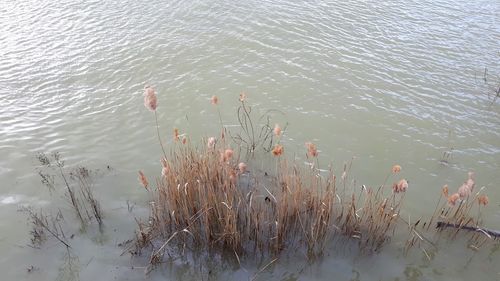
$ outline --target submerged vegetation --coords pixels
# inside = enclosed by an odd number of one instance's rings
[[[405,251],[415,246],[436,244],[423,233],[436,230],[449,233],[452,239],[462,230],[473,230],[474,234],[469,241],[469,247],[477,248],[497,237],[493,231],[482,228],[481,211],[488,203],[488,198],[483,193],[484,186],[474,193],[475,181],[473,172],[455,194],[449,195],[447,185],[443,190],[433,215],[428,221],[421,219],[414,223],[402,219],[401,211],[409,184],[405,178],[397,178],[403,168],[396,164],[389,170],[383,185],[372,187],[363,185],[359,191],[354,188],[355,184],[350,178],[350,164],[345,164],[343,170],[335,171],[331,165],[325,170],[320,168],[318,147],[310,141],[305,144],[308,165],[300,165],[295,161],[289,161],[285,153],[285,146],[281,141],[284,131],[278,123],[272,128],[269,114],[254,120],[245,94],[240,94],[237,115],[240,132],[231,132],[223,124],[220,112],[217,108],[222,129],[220,135],[209,137],[196,144],[185,138],[180,139],[178,129],[174,130],[174,142],[168,155],[162,141],[156,112],[157,104],[156,93],[152,87],[145,87],[144,105],[154,112],[159,142],[163,154],[160,158],[161,174],[154,179],[154,187],[143,173],[139,170],[139,181],[152,197],[150,204],[150,218],[145,222],[139,221],[135,244],[127,249],[134,255],[147,251],[150,256],[150,269],[163,261],[165,256],[186,255],[186,251],[197,252],[201,251],[225,253],[237,260],[254,256],[271,256],[273,262],[284,252],[301,252],[311,260],[323,254],[327,244],[335,238],[357,241],[361,253],[371,253],[379,251],[395,232],[398,225],[406,225],[410,231]],[[216,107],[220,99],[214,95],[210,101]]]
[[[38,171],[41,178],[41,182],[46,185],[51,193],[56,191],[57,182],[56,178],[63,187],[64,195],[74,211],[83,228],[93,220],[97,221],[100,227],[103,223],[103,216],[100,204],[93,192],[93,181],[90,170],[84,167],[80,166],[72,169],[68,172],[65,167],[65,163],[62,159],[59,153],[55,152],[50,155],[40,153],[36,156],[41,166]]]
[[[98,173],[82,166],[78,166],[70,169],[66,168],[64,161],[59,153],[55,152],[49,155],[40,152],[36,157],[40,165],[37,170],[43,185],[47,187],[51,195],[61,195],[67,204],[66,206],[56,207],[57,212],[52,212],[48,210],[41,209],[37,211],[32,207],[24,207],[20,210],[27,214],[29,223],[31,227],[30,234],[30,247],[37,249],[42,249],[44,243],[50,239],[55,241],[65,249],[63,259],[56,280],[80,280],[79,275],[80,269],[78,256],[74,253],[74,249],[71,245],[70,241],[75,235],[74,233],[70,235],[67,234],[68,230],[75,231],[65,219],[65,214],[68,206],[79,223],[79,233],[84,233],[93,222],[97,222],[99,231],[102,233],[104,224],[101,206],[94,193],[93,178]],[[32,265],[27,268],[27,272],[31,273],[39,268]]]

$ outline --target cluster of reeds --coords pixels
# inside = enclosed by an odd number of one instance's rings
[[[350,187],[348,178],[349,168],[345,165],[339,180],[332,169],[325,171],[319,169],[318,150],[315,144],[306,142],[306,154],[311,163],[307,168],[287,160],[281,143],[282,129],[278,124],[270,130],[273,146],[269,154],[263,154],[264,161],[275,162],[275,170],[262,171],[241,161],[240,155],[231,148],[234,138],[227,139],[224,129],[219,138],[211,137],[205,140],[202,145],[196,146],[188,141],[175,142],[168,157],[165,153],[161,160],[161,176],[156,177],[154,189],[143,172],[139,171],[139,180],[152,196],[150,219],[145,223],[139,223],[134,253],[138,253],[142,249],[151,247],[151,264],[160,263],[166,253],[177,250],[184,254],[185,249],[222,250],[233,254],[239,262],[241,256],[270,254],[276,256],[285,250],[291,251],[302,250],[309,258],[321,255],[331,237],[336,235],[359,241],[360,250],[378,251],[391,234],[398,220],[400,210],[408,184],[404,179],[394,183],[392,190],[384,184],[374,189],[364,186],[359,194]],[[150,87],[145,92],[145,106],[156,112],[156,96],[152,97]],[[253,152],[256,147],[251,132],[243,143],[246,149]],[[250,118],[244,99],[240,97],[243,106],[238,109],[238,117],[241,113]],[[386,179],[393,178],[402,168],[395,164]],[[255,125],[247,125],[250,121],[239,122],[247,133]],[[243,138],[239,138],[235,145],[241,146]],[[212,103],[217,105],[218,99],[212,98]],[[265,127],[270,127],[267,121]]]
[[[97,170],[90,170],[81,166],[69,169],[65,167],[65,163],[58,152],[55,152],[50,154],[40,153],[36,156],[41,165],[37,168],[42,184],[48,187],[49,193],[63,195],[67,200],[67,202],[74,213],[80,225],[80,231],[85,231],[92,221],[97,221],[99,227],[99,231],[103,232],[103,214],[99,202],[93,192],[93,179],[97,174]],[[80,271],[78,257],[73,254],[73,249],[69,241],[75,234],[67,236],[65,232],[68,225],[63,216],[64,208],[57,208],[57,212],[41,209],[37,212],[31,207],[24,207],[20,210],[27,214],[31,228],[30,232],[31,240],[29,246],[33,248],[40,249],[44,243],[50,238],[56,241],[60,246],[64,246],[65,250],[63,263],[59,269],[59,273],[56,280],[79,280],[79,273]],[[27,270],[29,272],[39,269],[31,265]]]
[[[475,193],[475,174],[469,171],[467,179],[463,182],[455,193],[449,194],[449,189],[447,185],[443,186],[442,191],[434,212],[429,221],[424,224],[424,228],[428,229],[434,226],[442,231],[453,229],[449,233],[451,238],[455,238],[460,230],[465,230],[473,232],[469,242],[469,247],[477,249],[490,239],[500,237],[500,232],[483,228],[482,217],[482,208],[489,203],[489,198],[483,193],[484,185]]]

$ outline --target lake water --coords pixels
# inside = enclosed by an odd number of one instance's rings
[[[67,214],[68,233],[77,233],[71,242],[77,255],[81,280],[143,280],[144,261],[129,259],[116,244],[132,237],[135,227],[134,216],[146,219],[149,198],[137,182],[137,170],[142,169],[151,177],[159,174],[158,161],[161,152],[156,142],[154,117],[142,104],[142,88],[149,83],[158,90],[160,129],[168,141],[175,126],[194,140],[219,132],[218,114],[209,101],[212,95],[219,96],[221,115],[226,125],[237,124],[235,114],[239,92],[245,91],[256,113],[275,108],[285,113],[277,122],[288,122],[284,143],[288,153],[297,155],[299,164],[304,158],[304,141],[314,141],[320,150],[319,162],[339,168],[354,156],[353,173],[358,185],[376,186],[381,184],[393,164],[400,164],[410,185],[402,215],[414,219],[432,214],[442,185],[448,184],[453,191],[465,180],[468,171],[475,171],[477,186],[484,186],[491,203],[482,211],[488,228],[500,229],[500,100],[492,99],[500,82],[500,2],[493,0],[452,1],[235,1],[55,1],[5,0],[0,3],[0,180],[0,269],[2,280],[53,280],[60,276],[65,250],[52,239],[40,250],[28,247],[30,226],[21,207],[60,209]],[[418,248],[404,256],[401,250],[407,236],[395,235],[381,253],[362,257],[332,247],[321,261],[308,265],[303,256],[286,256],[257,276],[264,280],[499,280],[500,276],[498,248],[486,247],[477,253],[468,248],[464,237],[451,242],[441,241],[430,262]],[[80,165],[105,171],[96,181],[96,192],[102,204],[105,217],[104,234],[93,231],[78,233],[69,207],[60,194],[50,195],[38,177],[36,153],[60,151],[68,166]],[[154,271],[148,280],[199,280],[196,269],[176,261]],[[267,262],[249,261],[242,267],[214,266],[210,278],[248,280]],[[447,165],[440,163],[443,153],[453,148]],[[126,202],[136,207],[129,213]]]

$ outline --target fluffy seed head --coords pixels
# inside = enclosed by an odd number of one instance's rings
[[[310,142],[305,143],[305,144],[307,148],[307,152],[308,156],[313,157],[317,157],[318,155],[318,153],[316,145]]]
[[[246,97],[246,93],[242,92],[241,92],[239,96],[239,100],[240,102],[244,102],[245,101],[247,96]]]
[[[398,183],[394,183],[393,186],[393,192],[396,193],[404,192],[406,191],[408,187],[408,183],[406,179],[401,179]]]
[[[276,136],[280,136],[282,132],[282,130],[280,126],[278,125],[280,124],[275,124],[275,126],[273,130],[273,131]]]
[[[174,128],[174,130],[173,137],[175,141],[178,141],[179,139],[179,130],[178,128]]]
[[[212,105],[217,105],[219,100],[218,101],[218,97],[215,95],[211,97],[211,101],[210,99]]]
[[[162,176],[166,177],[169,173],[170,171],[170,167],[166,159],[164,158],[161,159],[162,169]]]
[[[401,170],[401,166],[399,165],[394,165],[392,168],[392,172],[395,173],[399,173]]]
[[[147,86],[145,87],[144,98],[144,103],[145,107],[152,111],[155,111],[157,107],[157,99],[154,88],[150,87],[151,86]]]
[[[479,205],[487,205],[489,202],[488,196],[487,196],[483,194],[478,197],[478,201]]]
[[[247,169],[247,165],[244,163],[242,162],[238,164],[238,168],[241,174],[245,173]]]
[[[445,198],[448,198],[449,194],[449,192],[448,185],[444,185],[442,189],[442,193]]]
[[[279,144],[278,144],[273,148],[272,153],[275,156],[279,156],[283,154],[284,150],[283,146]]]
[[[227,149],[224,151],[224,155],[225,161],[231,160],[230,159],[232,158],[233,154],[234,153],[232,149]]]
[[[215,146],[216,142],[216,138],[214,137],[210,137],[209,139],[208,137],[207,144],[207,148],[209,149],[213,149]]]
[[[465,182],[458,190],[458,193],[461,199],[468,197],[470,194],[471,196],[471,191],[469,187]]]
[[[457,193],[455,193],[449,196],[447,202],[448,200],[448,205],[451,207],[455,206],[457,202],[460,198],[460,195]]]
[[[144,187],[144,188],[148,189],[148,184],[149,184],[147,179],[145,175],[142,171],[139,171],[139,178],[138,178],[140,182]]]

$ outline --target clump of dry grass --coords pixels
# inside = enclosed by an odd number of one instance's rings
[[[225,143],[219,142],[215,146],[196,148],[190,144],[183,146],[176,146],[168,159],[163,160],[163,165],[170,167],[168,172],[156,181],[156,189],[152,190],[151,216],[147,223],[140,223],[134,253],[153,244],[151,263],[159,262],[167,249],[177,249],[182,251],[186,249],[225,250],[233,253],[237,257],[259,254],[279,255],[283,250],[304,250],[308,257],[312,258],[322,254],[326,244],[333,235],[342,234],[349,238],[358,239],[361,250],[378,251],[389,237],[397,222],[404,193],[394,192],[384,197],[384,190],[380,189],[375,193],[371,188],[364,188],[359,195],[338,193],[333,170],[325,177],[317,169],[301,168],[294,163],[290,163],[284,158],[275,158],[277,170],[275,175],[269,175],[267,181],[262,182],[259,175],[232,157],[223,157],[228,150]]]
[[[345,166],[339,181],[343,186],[341,191],[337,190],[337,178],[332,168],[326,174],[313,165],[307,168],[288,161],[281,143],[282,131],[278,124],[271,128],[267,119],[265,126],[265,137],[257,136],[250,116],[251,108],[245,104],[246,96],[240,97],[241,105],[238,109],[238,119],[245,137],[231,137],[239,148],[235,152],[224,137],[219,140],[213,137],[203,141],[204,145],[195,146],[188,141],[183,145],[174,145],[168,157],[161,158],[162,176],[155,179],[156,187],[148,189],[153,199],[151,203],[151,216],[147,222],[140,222],[133,254],[140,253],[142,249],[151,247],[150,265],[161,263],[163,256],[176,250],[181,254],[187,249],[231,252],[237,258],[258,254],[278,256],[282,251],[301,250],[310,258],[321,255],[330,239],[336,235],[358,240],[362,251],[378,251],[391,235],[397,223],[401,206],[408,184],[405,179],[395,183],[396,188],[391,191],[383,185],[376,190],[364,186],[360,193],[351,192],[347,186],[349,167]],[[274,148],[269,150],[265,161],[275,162],[276,172],[262,172],[248,164],[239,161],[241,148],[251,154],[265,140],[270,144],[275,143]],[[307,156],[318,161],[318,149],[314,143],[306,143]],[[402,169],[398,165],[393,167],[386,181]],[[149,180],[140,172],[140,181],[144,187],[148,186]],[[212,98],[211,103],[216,105],[220,100]]]

